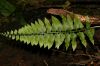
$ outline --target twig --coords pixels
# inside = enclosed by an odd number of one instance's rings
[[[47,64],[46,60],[44,60],[45,65],[48,66],[48,62]]]
[[[69,15],[73,16],[73,12],[68,11],[64,9],[61,9],[51,8],[47,10],[47,13],[57,15],[62,15],[66,16],[67,14],[71,14]],[[100,17],[99,16],[93,17],[95,16],[89,16],[89,17],[91,24],[100,24]],[[79,14],[74,14],[77,15],[80,20],[83,22],[81,23],[85,23],[86,21],[86,16]]]

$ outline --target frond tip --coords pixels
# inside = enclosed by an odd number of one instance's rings
[[[31,23],[31,25],[27,24],[29,25],[26,25],[23,27],[17,30],[12,31],[12,29],[9,33],[8,31],[4,33],[2,33],[0,34],[10,38],[22,41],[25,43],[30,44],[33,46],[34,45],[38,45],[38,43],[40,47],[44,47],[44,48],[48,47],[49,50],[52,47],[53,45],[55,41],[55,48],[59,49],[60,45],[63,43],[65,43],[66,51],[71,44],[73,51],[76,49],[77,45],[77,41],[76,40],[78,36],[80,40],[85,47],[87,46],[87,41],[86,43],[85,35],[87,35],[87,36],[91,42],[92,43],[94,44],[94,38],[93,40],[94,33],[94,29],[90,28],[89,21],[88,19],[88,24],[87,22],[85,28],[84,26],[78,18],[76,15],[73,20],[68,14],[67,17],[63,16],[61,16],[62,20],[61,22],[58,18],[57,18],[53,16],[52,15],[51,23],[46,17],[43,22],[41,19],[39,19],[36,21],[34,22],[36,23]]]

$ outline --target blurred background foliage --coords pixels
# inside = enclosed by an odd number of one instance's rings
[[[66,9],[70,8],[69,4],[70,5],[72,6],[73,4],[72,2],[76,2],[74,3],[84,1],[90,2],[89,1],[93,2],[91,1],[95,2],[95,0],[0,0],[0,28],[6,28],[7,28],[8,31],[8,25],[9,27],[10,25],[9,29],[13,28],[15,25],[17,29],[19,25],[22,26],[26,24],[27,23],[31,22],[35,19],[39,17],[40,19],[44,14],[45,16],[46,10],[49,8],[53,8],[51,7],[56,8],[62,8]],[[86,11],[89,13],[91,13],[89,10],[85,10],[84,15]],[[83,4],[79,4],[78,7],[79,7]],[[79,12],[84,12],[82,11],[81,11]],[[0,29],[0,30],[1,32],[2,30]],[[71,4],[70,3],[71,1]]]
[[[43,6],[45,6],[45,4],[47,4],[58,3],[59,4],[58,2],[62,3],[66,1],[67,0],[0,0],[0,28],[3,24],[3,26],[10,23],[12,24],[16,22],[18,23],[16,24],[25,25],[26,23],[26,22],[24,18],[25,17],[28,15],[23,15],[24,12],[25,14],[27,10],[28,11],[31,9],[37,9]]]

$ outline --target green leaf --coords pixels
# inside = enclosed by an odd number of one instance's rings
[[[34,45],[36,45],[35,40],[35,36],[33,35],[30,36],[31,39],[30,39],[32,47]]]
[[[0,0],[0,11],[2,15],[7,16],[8,16],[15,11],[16,8],[14,8],[16,7],[12,5],[12,4],[5,0]]]
[[[10,33],[11,34],[13,34],[14,33],[12,29]]]
[[[38,45],[38,43],[40,47],[44,47],[45,48],[47,47],[49,50],[53,45],[55,41],[55,48],[59,49],[59,48],[64,41],[65,43],[66,51],[70,45],[70,43],[74,52],[77,46],[77,36],[78,36],[84,46],[86,47],[87,45],[85,38],[85,35],[83,34],[86,34],[90,41],[94,44],[94,38],[93,40],[94,33],[94,29],[92,29],[88,24],[85,26],[89,26],[86,28],[84,27],[80,20],[76,15],[74,18],[74,20],[72,20],[72,19],[68,14],[67,17],[63,16],[61,16],[62,20],[62,24],[56,17],[52,16],[52,23],[50,23],[50,22],[46,17],[43,22],[41,19],[37,19],[39,20],[34,22],[36,23],[31,23],[31,25],[28,24],[21,28],[17,30],[15,28],[14,32],[13,30],[2,33],[0,33],[1,35],[14,39],[22,41],[25,43],[30,44],[33,46],[34,45]],[[85,31],[82,30],[84,29]],[[87,29],[88,28],[90,29]],[[73,30],[74,29],[76,30]]]
[[[50,33],[48,41],[50,43],[47,45],[48,47],[49,50],[53,45],[55,37],[52,33],[51,35]]]
[[[46,17],[44,20],[46,28],[47,33],[48,32],[51,32],[52,28],[50,23],[48,19]]]
[[[84,27],[82,23],[81,24],[81,20],[78,18],[79,17],[75,15],[74,20],[74,27],[76,30],[80,28],[83,28]]]
[[[16,40],[20,40],[20,36],[18,35],[16,35]]]
[[[56,34],[55,37],[55,45],[57,46],[54,46],[58,49],[63,42],[65,37],[65,35],[63,34]]]
[[[27,44],[30,44],[31,43],[31,39],[30,35],[26,36],[25,36]]]
[[[67,33],[65,36],[65,44],[66,50],[67,50],[70,44],[71,39],[71,35]]]
[[[62,29],[62,25],[58,19],[56,17],[52,16],[52,31],[61,31]]]
[[[67,23],[67,18],[65,16],[61,15],[62,19],[62,31],[65,31],[69,29],[69,25]]]
[[[18,30],[18,34],[30,34],[30,31],[32,34],[32,31],[28,29],[30,29],[31,27],[29,25],[25,25],[25,26],[21,28]],[[29,28],[29,27],[30,27],[30,28]]]
[[[35,27],[35,24],[31,23],[31,28],[33,29],[30,29],[34,32],[32,33],[37,33],[37,29],[39,28]]]
[[[69,25],[69,28],[67,29],[72,30],[74,29],[73,22],[73,21],[69,15],[67,15],[67,25]]]
[[[44,44],[45,39],[44,41],[44,35],[39,35],[39,43],[40,49]]]
[[[86,29],[90,29],[90,24],[91,26],[90,22],[89,18],[90,17],[86,16]]]
[[[6,31],[8,32],[3,34],[8,34],[9,36],[10,32],[8,31]]]
[[[82,43],[85,47],[87,46],[87,42],[86,42],[84,33],[83,32],[79,32],[78,35]]]
[[[35,23],[35,28],[36,30],[35,31],[36,33],[41,32],[41,27],[38,26],[40,26],[38,22],[36,20]]]
[[[18,31],[16,29],[15,28],[14,33],[16,36]]]
[[[20,38],[21,43],[22,41],[26,42],[25,37],[24,39],[24,35],[21,35]]]
[[[45,34],[44,37],[45,39],[44,44],[44,48],[47,47],[48,47],[49,50],[52,46],[54,42],[55,36],[52,34]]]
[[[71,42],[73,51],[75,51],[75,50],[77,46],[77,42],[76,41],[77,35],[75,33],[71,33],[71,39],[72,41]]]
[[[14,39],[17,37],[14,35],[11,36],[13,40]]]
[[[46,48],[49,44],[50,46],[49,38],[50,40],[50,34],[45,34],[44,37],[44,41],[45,39],[44,44],[44,48]]]
[[[40,32],[45,32],[46,30],[44,23],[43,24],[42,20],[38,19],[39,24],[38,28],[40,29]]]
[[[13,36],[11,35],[7,36],[10,38]]]
[[[91,30],[86,30],[85,33],[88,37],[89,39],[92,43],[93,45],[94,43],[94,34],[95,30],[93,29],[89,29]]]
[[[34,45],[37,45],[39,42],[39,36],[38,35],[34,35],[35,39],[34,41]]]

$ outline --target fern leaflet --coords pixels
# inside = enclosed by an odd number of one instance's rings
[[[43,22],[41,19],[39,19],[36,21],[34,22],[36,23],[31,23],[31,25],[27,24],[29,25],[26,25],[23,27],[17,30],[15,28],[14,32],[13,30],[5,32],[6,33],[0,33],[3,35],[10,38],[22,41],[25,43],[30,44],[30,42],[32,46],[34,45],[38,45],[38,43],[40,47],[44,47],[44,48],[48,47],[48,49],[50,49],[54,43],[55,41],[55,48],[59,49],[59,48],[64,41],[66,49],[66,51],[71,44],[72,46],[73,52],[76,48],[77,46],[77,42],[76,40],[78,36],[80,40],[85,47],[87,46],[87,43],[85,38],[86,34],[93,45],[94,43],[94,38],[93,40],[94,32],[94,28],[93,30],[90,26],[89,20],[87,18],[86,26],[83,25],[76,15],[73,20],[68,14],[67,17],[63,16],[61,16],[62,20],[62,22],[57,18],[53,16],[52,15],[51,22],[46,18],[45,18]]]

